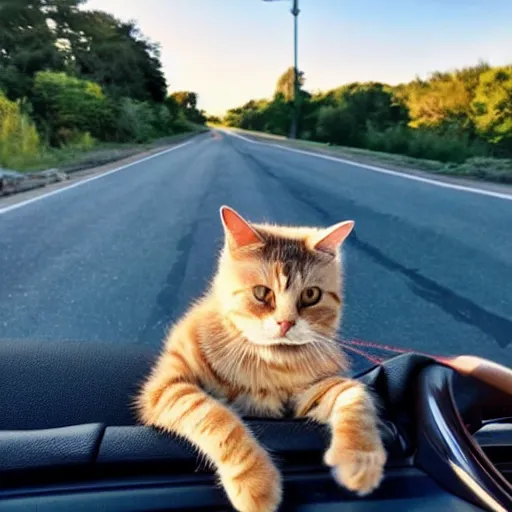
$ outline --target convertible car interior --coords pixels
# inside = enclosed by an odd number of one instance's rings
[[[0,511],[30,511],[47,512],[98,510],[104,511],[231,510],[210,469],[183,440],[135,423],[131,398],[157,355],[145,347],[109,344],[2,341],[0,347]],[[383,434],[389,457],[384,480],[380,489],[363,499],[339,487],[321,460],[328,438],[326,429],[298,420],[264,420],[246,418],[255,434],[275,458],[284,476],[285,486],[282,510],[307,511],[346,510],[352,512],[375,511],[512,511],[512,371],[473,357],[439,361],[417,354],[406,354],[391,359],[356,376],[371,386],[380,401]]]

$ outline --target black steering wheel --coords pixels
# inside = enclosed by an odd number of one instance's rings
[[[481,426],[481,419],[490,416],[489,408],[494,408],[491,414],[494,418],[512,416],[512,371],[498,364],[472,356],[463,356],[424,367],[419,374],[417,382],[417,418],[418,431],[416,463],[441,484],[460,496],[487,510],[505,512],[512,511],[512,486],[488,458],[472,434]]]

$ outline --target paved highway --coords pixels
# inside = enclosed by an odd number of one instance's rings
[[[185,146],[13,209],[0,210],[0,339],[70,340],[149,345],[157,349],[169,323],[178,317],[208,283],[222,239],[218,207],[227,203],[252,220],[296,224],[325,225],[352,218],[357,226],[346,245],[346,302],[343,332],[344,337],[442,354],[457,353],[478,354],[512,366],[512,200],[467,192],[368,170],[360,167],[217,133],[197,137]]]

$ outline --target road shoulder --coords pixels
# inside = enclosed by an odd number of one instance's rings
[[[208,132],[191,134],[189,137],[164,146],[159,146],[146,151],[142,151],[123,159],[113,161],[100,166],[86,168],[71,174],[67,180],[58,182],[44,186],[5,196],[0,196],[0,213],[27,202],[31,202],[40,197],[53,194],[61,189],[65,189],[80,183],[103,175],[130,166],[147,159],[189,143],[194,139],[198,139],[208,136]]]
[[[325,156],[366,168],[372,168],[399,174],[442,184],[452,185],[456,188],[464,188],[485,191],[503,196],[509,196],[512,200],[512,185],[485,181],[474,178],[461,177],[424,171],[404,166],[394,165],[369,155],[358,155],[348,154],[337,149],[330,149],[326,147],[319,147],[304,141],[294,141],[282,137],[229,128],[221,128],[227,131],[251,141],[277,147],[278,146],[288,150],[316,155]]]

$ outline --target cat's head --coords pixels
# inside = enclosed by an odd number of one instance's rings
[[[354,221],[345,221],[328,228],[288,227],[249,223],[233,210],[225,206],[220,209],[225,235],[225,242],[214,283],[214,291],[218,299],[224,315],[244,336],[248,341],[257,345],[302,345],[334,336],[341,317],[342,301],[342,267],[340,247],[353,228]]]

